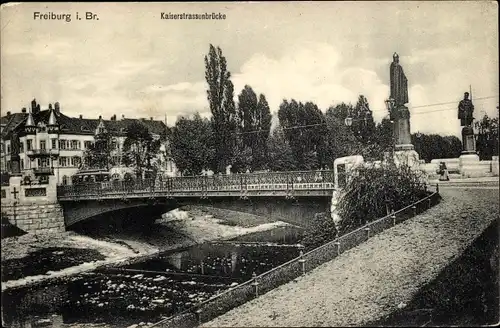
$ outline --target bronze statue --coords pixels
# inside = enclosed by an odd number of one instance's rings
[[[469,93],[465,91],[464,95],[464,99],[460,101],[460,102],[458,106],[458,118],[460,119],[461,125],[462,126],[471,126],[474,118],[473,117],[474,106],[472,102],[469,98]]]
[[[399,57],[397,53],[394,53],[393,57],[393,61],[390,66],[390,96],[393,100],[394,98],[395,110],[409,102],[408,101],[408,81],[405,75],[402,67],[399,63]]]

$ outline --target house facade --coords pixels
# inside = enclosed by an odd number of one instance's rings
[[[94,143],[96,136],[105,131],[110,135],[112,148],[110,152],[114,165],[108,169],[113,179],[123,179],[125,174],[133,172],[133,168],[124,166],[122,158],[127,128],[134,121],[146,127],[154,139],[158,139],[168,131],[164,122],[151,119],[130,119],[123,117],[117,120],[116,115],[105,121],[101,116],[97,119],[86,119],[81,115],[77,118],[67,116],[63,114],[59,103],[49,104],[48,109],[42,110],[34,99],[28,112],[24,107],[20,113],[13,113],[1,118],[2,128],[2,150],[2,171],[14,175],[21,175],[26,179],[42,179],[46,176],[55,175],[58,184],[71,184],[74,176],[81,173],[83,167],[85,151]],[[165,176],[174,176],[178,174],[175,165],[169,155],[168,138],[163,138],[159,154],[155,157],[160,161],[159,172]]]

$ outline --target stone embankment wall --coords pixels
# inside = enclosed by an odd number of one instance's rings
[[[65,231],[64,217],[62,208],[59,204],[49,203],[42,204],[39,203],[35,204],[2,204],[2,215],[5,215],[10,223],[22,230],[29,233],[53,233]]]
[[[10,178],[9,185],[1,187],[2,194],[1,197],[1,207],[2,222],[5,218],[13,225],[27,233],[55,233],[65,231],[65,223],[63,210],[57,201],[56,192],[56,180],[54,176],[50,176],[48,182],[44,184],[38,184],[28,185],[22,184],[21,177],[14,176]]]

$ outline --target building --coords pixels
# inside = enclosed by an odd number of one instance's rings
[[[81,115],[77,118],[69,117],[63,114],[59,103],[49,104],[48,109],[42,110],[34,99],[28,112],[24,107],[21,112],[12,114],[8,112],[6,117],[1,117],[2,138],[2,171],[14,175],[22,175],[24,180],[44,179],[49,175],[55,175],[58,184],[72,184],[72,178],[84,168],[84,153],[94,143],[96,136],[104,132],[108,132],[111,138],[112,147],[111,156],[115,165],[108,170],[114,179],[123,179],[125,174],[134,170],[123,165],[122,157],[127,128],[129,124],[135,121],[146,127],[155,140],[160,139],[161,135],[168,136],[168,129],[164,122],[151,119],[129,119],[122,116],[118,121],[115,114],[108,120],[104,120],[101,116],[97,119],[86,119]],[[161,161],[160,168],[161,175],[170,176],[176,175],[175,165],[169,156],[168,138],[164,138],[162,142],[161,153],[156,156]]]

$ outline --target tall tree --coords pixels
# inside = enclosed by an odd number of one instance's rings
[[[372,111],[370,110],[368,100],[362,95],[358,96],[358,100],[351,113],[351,117],[353,118],[352,126],[351,128],[355,137],[359,139],[364,145],[367,145],[375,142],[375,130],[376,126],[372,115]]]
[[[125,139],[123,147],[124,151],[123,161],[126,166],[133,167],[138,178],[142,178],[147,171],[152,170],[152,160],[158,153],[160,146],[160,140],[154,140],[146,126],[135,121],[128,125]]]
[[[264,95],[261,94],[257,100],[257,95],[250,86],[246,85],[238,97],[238,110],[240,138],[239,147],[239,154],[251,152],[245,156],[239,156],[240,161],[244,159],[250,164],[250,169],[254,170],[265,169],[267,162],[266,157],[267,139],[269,136],[271,124],[271,116],[269,106]],[[247,164],[242,165],[247,166]]]
[[[230,79],[231,75],[227,68],[226,58],[222,55],[222,51],[219,47],[215,48],[211,43],[209,52],[205,59],[205,77],[208,85],[207,96],[212,116],[212,123],[213,131],[218,131],[214,135],[214,141],[215,151],[214,162],[212,166],[213,170],[217,172],[225,172],[226,166],[231,164],[234,160],[234,154],[237,144],[236,139],[237,117],[234,102],[234,88]]]
[[[324,115],[314,103],[310,102],[303,104],[293,99],[289,102],[285,99],[280,106],[278,113],[279,121],[285,132],[286,137],[292,150],[294,156],[297,161],[298,169],[313,169],[318,168],[324,165],[324,157],[325,143],[326,123]]]
[[[268,146],[269,168],[272,171],[292,171],[297,169],[297,164],[296,160],[293,155],[292,150],[285,136],[284,131],[280,127],[276,127],[272,132],[267,142]]]
[[[385,152],[393,148],[394,144],[393,127],[393,122],[391,122],[389,118],[383,118],[382,121],[377,124],[375,130],[375,140]]]
[[[455,158],[460,156],[462,146],[460,140],[454,136],[443,136],[435,134],[412,134],[411,137],[412,143],[415,147],[415,151],[419,154],[419,157],[429,163],[432,159]]]
[[[257,109],[258,130],[257,139],[257,149],[256,154],[254,157],[254,167],[257,169],[263,169],[268,167],[268,153],[267,142],[269,138],[271,129],[272,117],[269,106],[265,96],[262,94],[260,94]]]
[[[83,167],[91,169],[102,169],[107,170],[115,164],[112,160],[111,154],[112,148],[112,144],[111,137],[108,132],[102,132],[95,135],[94,140],[90,145],[85,151],[83,157]]]
[[[193,118],[179,117],[172,132],[171,154],[176,165],[183,175],[198,175],[212,163],[214,154],[213,141],[213,133],[211,123],[207,118],[203,119],[197,112]]]
[[[498,135],[499,120],[498,116],[493,118],[488,117],[486,114],[483,118],[475,123],[476,130],[478,131],[476,143],[476,148],[479,154],[481,160],[491,160],[492,156],[498,156],[499,152],[499,133]]]

